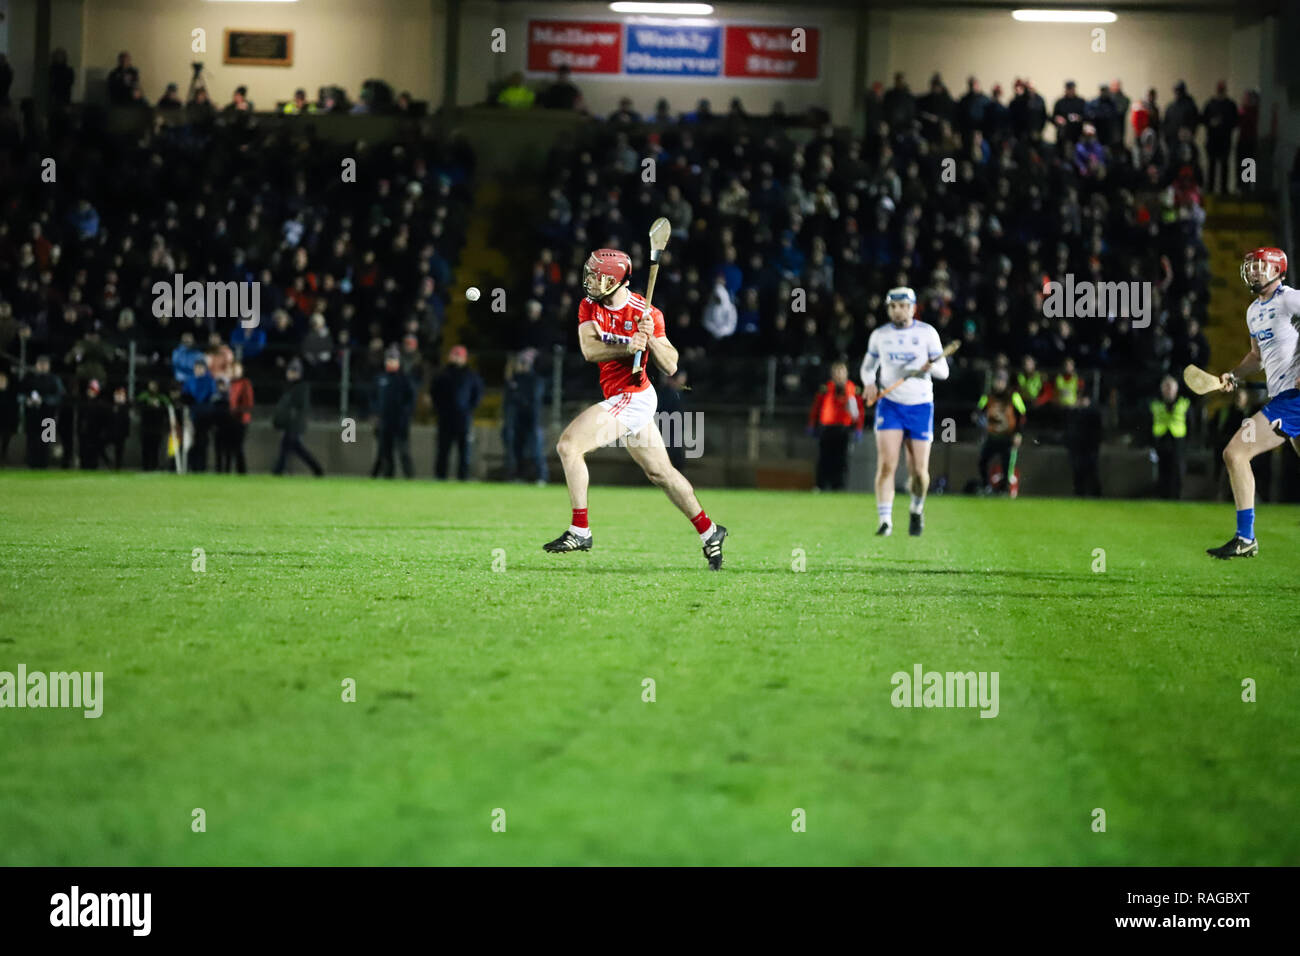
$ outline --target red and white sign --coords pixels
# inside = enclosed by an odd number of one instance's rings
[[[530,20],[528,31],[528,71],[538,73],[553,73],[566,64],[574,74],[618,74],[622,69],[623,25],[616,22]]]
[[[734,26],[725,27],[725,76],[739,78],[801,80],[813,80],[819,77],[819,30],[815,28],[797,28],[802,32],[795,34],[796,27]]]

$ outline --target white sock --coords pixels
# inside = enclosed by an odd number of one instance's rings
[[[574,525],[569,525],[569,531],[576,536],[581,537],[590,537],[591,533],[590,528],[580,528]]]
[[[716,524],[711,521],[711,522],[707,530],[699,534],[702,543],[706,543],[709,536],[713,534],[716,528]]]
[[[924,501],[924,497],[913,494],[911,496],[910,513],[913,514],[918,515],[923,513]]]
[[[885,504],[878,504],[877,509],[879,518],[882,523],[892,525],[892,502]]]

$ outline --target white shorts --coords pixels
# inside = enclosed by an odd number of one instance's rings
[[[635,435],[652,422],[657,408],[657,394],[653,386],[636,392],[624,392],[602,401],[598,405],[609,414],[608,424],[612,430],[608,440],[615,441],[627,434]],[[602,418],[602,426],[607,423]]]

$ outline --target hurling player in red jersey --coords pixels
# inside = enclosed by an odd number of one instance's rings
[[[663,489],[673,503],[686,515],[699,535],[709,568],[716,571],[722,566],[722,545],[728,529],[712,522],[701,507],[689,482],[670,462],[662,435],[654,419],[658,399],[646,373],[651,360],[670,376],[677,371],[678,353],[666,336],[662,313],[628,288],[632,263],[627,255],[614,249],[598,249],[591,254],[584,267],[583,284],[586,295],[579,305],[579,340],[585,360],[598,363],[604,400],[588,408],[568,425],[557,444],[573,509],[572,525],[559,537],[543,546],[547,552],[591,550],[592,536],[588,522],[588,471],[584,458],[588,452],[626,436],[627,449],[652,483]],[[642,370],[633,372],[635,352],[644,350]]]

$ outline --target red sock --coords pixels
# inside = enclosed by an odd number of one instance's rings
[[[585,529],[589,528],[588,521],[588,509],[585,508],[579,509],[574,508],[572,512],[573,516],[572,523],[574,527]]]
[[[702,534],[708,530],[711,524],[711,521],[702,509],[699,514],[690,519],[697,533]]]

